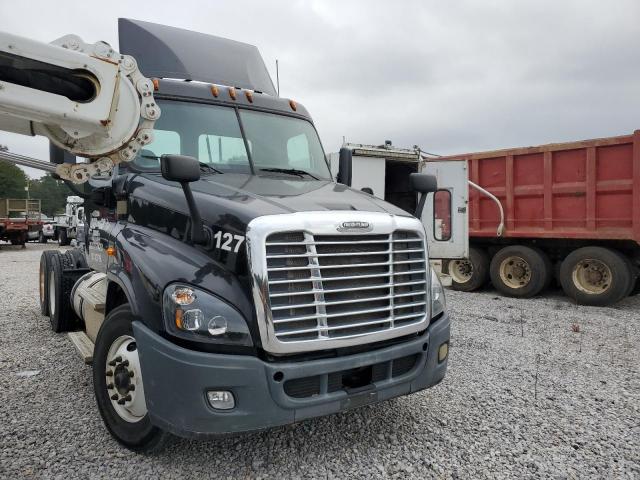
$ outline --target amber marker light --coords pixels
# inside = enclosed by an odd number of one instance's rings
[[[175,323],[178,328],[181,329],[183,328],[183,324],[182,320],[183,316],[183,310],[178,308],[175,313]]]
[[[245,95],[247,99],[250,103],[253,103],[253,92],[246,90],[245,93]]]
[[[289,104],[292,110],[295,111],[297,110],[297,105],[295,101],[293,100],[289,100]]]
[[[217,98],[219,95],[219,90],[217,86],[215,85],[211,85],[211,92],[213,96]]]
[[[153,88],[154,86],[154,91],[159,91],[159,79],[155,78],[153,80],[152,78]]]
[[[229,92],[229,96],[230,96],[232,100],[236,100],[237,96],[237,94],[235,88],[231,87],[230,86],[228,90]]]
[[[172,300],[178,305],[184,306],[189,305],[195,301],[196,297],[195,292],[191,288],[185,287],[180,287],[175,289],[175,290],[171,295]]]
[[[106,254],[109,256],[113,257],[116,255],[116,251],[115,247],[111,246],[106,249]]]

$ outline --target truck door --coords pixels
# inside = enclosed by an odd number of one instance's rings
[[[430,161],[423,164],[422,173],[436,176],[438,184],[438,191],[429,194],[424,209],[422,220],[426,230],[430,257],[440,259],[464,258],[468,257],[468,183],[467,161]]]

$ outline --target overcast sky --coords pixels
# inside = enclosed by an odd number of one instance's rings
[[[127,17],[180,27],[257,44],[275,81],[275,58],[280,60],[281,95],[304,103],[313,117],[327,152],[338,150],[344,136],[349,142],[379,144],[390,138],[396,146],[410,147],[417,144],[429,152],[447,154],[627,134],[640,126],[640,0],[513,1],[484,0],[358,1],[178,1],[128,2],[110,1],[0,1],[0,30],[47,42],[71,32],[92,43],[102,39],[117,47],[117,17]],[[46,159],[48,141],[0,133],[0,142],[15,152]]]

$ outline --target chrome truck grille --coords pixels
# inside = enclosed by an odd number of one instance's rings
[[[268,351],[279,354],[341,347],[384,340],[416,332],[426,327],[429,310],[428,297],[429,279],[423,226],[417,219],[375,213],[353,212],[315,212],[261,217],[250,223],[247,237],[254,285],[254,292],[263,347]]]

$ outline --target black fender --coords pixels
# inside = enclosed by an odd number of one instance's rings
[[[210,292],[234,307],[245,317],[253,338],[254,345],[259,345],[259,336],[248,275],[238,276],[226,266],[215,260],[206,251],[171,236],[143,226],[129,223],[115,237],[116,257],[108,264],[107,275],[109,281],[117,284],[125,293],[131,306],[135,319],[139,320],[152,330],[162,334],[166,332],[162,314],[162,297],[164,290],[169,284],[178,282],[192,285]]]

